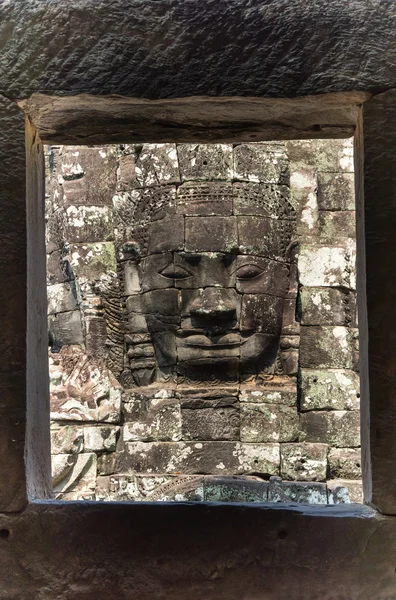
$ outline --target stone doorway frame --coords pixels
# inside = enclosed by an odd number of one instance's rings
[[[132,82],[103,88],[99,97],[97,79],[88,80],[81,96],[72,84],[61,84],[67,65],[42,95],[38,83],[20,90],[4,76],[3,94],[0,98],[0,233],[3,244],[0,278],[0,346],[3,362],[0,374],[1,404],[0,437],[0,550],[5,562],[2,586],[6,598],[100,598],[113,595],[144,600],[155,597],[198,600],[287,598],[358,599],[374,597],[389,600],[395,596],[396,536],[396,356],[393,289],[396,213],[396,94],[393,89],[380,93],[369,77],[357,86],[372,93],[353,92],[336,77],[329,58],[325,69],[332,83],[327,90],[322,80],[305,88],[311,95],[292,99],[287,85],[277,98],[272,87],[268,98],[261,88],[258,97],[250,98],[243,87],[231,97],[209,94],[203,98],[183,90],[182,98],[171,93],[163,100],[150,93],[134,98]],[[50,494],[50,470],[44,227],[44,179],[42,142],[69,144],[178,141],[189,142],[246,141],[324,137],[347,137],[356,131],[356,167],[359,323],[361,354],[363,475],[366,505],[320,506],[130,503],[67,503],[45,500]],[[396,81],[391,72],[381,89],[396,87]],[[27,67],[40,69],[40,54]],[[95,18],[94,9],[86,9],[85,18]],[[59,19],[58,32],[66,25]],[[337,23],[337,10],[330,23]]]

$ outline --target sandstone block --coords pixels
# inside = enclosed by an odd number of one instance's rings
[[[272,404],[247,403],[241,405],[241,427],[240,438],[242,442],[289,442],[298,440],[299,434],[299,417],[296,408],[283,406]]]
[[[184,249],[185,241],[185,228],[184,217],[177,215],[173,215],[151,222],[148,227],[149,231],[148,237],[149,241],[147,252],[149,254],[160,253],[174,251],[179,251]],[[187,224],[186,222],[186,248],[187,246]],[[142,248],[142,252],[144,252],[145,248]]]
[[[266,403],[274,405],[296,406],[297,389],[291,386],[286,388],[280,387],[268,388],[251,387],[253,388],[245,387],[241,387],[239,398],[240,403]]]
[[[333,139],[330,144],[327,140],[323,139],[309,140],[297,140],[287,141],[285,145],[290,161],[298,164],[301,163],[305,166],[314,166],[318,171],[332,174],[337,173],[353,173],[354,169],[353,156],[353,138],[347,139]]]
[[[84,427],[84,447],[86,452],[99,452],[104,451],[111,452],[116,450],[117,434],[120,428],[111,426],[107,427],[100,426],[94,427],[88,426],[90,427]]]
[[[82,452],[84,447],[84,431],[82,427],[73,425],[62,425],[55,423],[51,423],[51,454],[72,454]]]
[[[330,480],[327,482],[328,490],[328,504],[350,503],[363,503],[363,497],[362,480],[355,480],[339,479],[337,480]]]
[[[207,476],[204,481],[204,501],[209,502],[267,502],[268,498],[268,482],[246,477],[234,477],[230,478],[224,477],[218,478]]]
[[[47,285],[51,285],[67,281],[69,277],[64,266],[63,254],[61,250],[54,250],[51,254],[47,254],[47,267],[46,271],[47,275]]]
[[[83,344],[84,340],[83,335],[81,319],[81,315],[79,310],[76,310],[49,315],[48,324],[51,337],[51,343],[52,347],[58,348],[64,345]]]
[[[284,219],[279,220],[266,217],[246,216],[236,216],[238,227],[238,245],[240,254],[250,254],[258,256],[267,257],[274,260],[283,261],[285,260],[286,253],[292,239],[293,231],[293,226],[292,221]]]
[[[356,218],[355,211],[320,211],[319,216],[319,236],[321,241],[331,244],[338,238],[349,238],[353,241],[356,235]]]
[[[290,187],[286,185],[255,183],[234,182],[232,186],[233,194],[233,213],[236,215],[248,215],[277,218],[283,218],[288,219],[295,217],[295,204],[292,200],[290,193]]]
[[[276,184],[283,183],[288,183],[289,176],[287,156],[283,142],[263,142],[265,143],[247,144],[239,144],[234,149],[234,178],[238,180],[254,182],[272,183]]]
[[[56,170],[63,189],[63,201],[66,206],[74,204],[99,205],[111,205],[116,183],[116,150],[114,146],[96,146],[91,148],[82,146],[62,146],[58,154],[56,162]]]
[[[356,298],[354,292],[347,291],[329,287],[325,288],[304,287],[300,289],[301,309],[301,325],[324,325],[355,326],[356,320]]]
[[[94,490],[96,482],[96,454],[92,453],[81,453],[79,454],[57,454],[52,456],[52,475],[53,487],[55,494],[71,492]]]
[[[126,442],[124,451],[120,456],[119,466],[121,471],[127,473],[135,472],[140,473],[175,473],[192,474],[197,473],[222,475],[243,474],[252,474],[271,475],[279,473],[279,444],[242,444],[238,442],[218,441],[205,441],[203,442]]]
[[[231,180],[233,176],[233,149],[231,144],[177,144],[177,150],[182,181],[215,180]]]
[[[147,187],[158,186],[171,183],[179,183],[180,179],[177,153],[175,144],[145,144],[141,146],[128,145],[124,146],[124,153],[119,158],[117,189],[122,190],[126,190],[138,187]]]
[[[212,217],[185,217],[185,237],[186,235],[185,247],[186,251],[195,252],[199,252],[203,251],[210,252],[222,252],[229,253],[235,250],[238,245],[236,217],[220,217],[214,216]]]
[[[327,461],[328,445],[321,443],[299,443],[297,444],[281,444],[280,448],[281,458],[281,477],[287,480],[296,480],[308,482],[322,481],[326,480]]]
[[[351,370],[316,370],[302,368],[300,376],[301,395],[300,402],[300,406],[302,411],[319,409],[334,410],[359,410],[360,400],[359,386],[360,384],[358,374]]]
[[[239,466],[237,472],[247,474],[257,474],[261,476],[278,475],[280,466],[280,448],[278,443],[242,443],[238,445],[237,454]]]
[[[229,216],[233,214],[233,188],[231,183],[221,183],[211,182],[198,184],[189,182],[184,184],[177,189],[177,204],[176,213],[192,216],[200,216],[204,215],[213,216]]]
[[[352,369],[354,365],[353,357],[354,343],[354,339],[357,334],[357,330],[352,329],[340,326],[301,326],[300,351],[300,363],[302,368],[314,369],[318,368],[327,369]]]
[[[230,475],[243,470],[238,459],[240,443],[235,442],[215,441],[204,442],[125,442],[125,450],[120,456],[120,471],[127,473],[171,473],[195,474],[200,473],[207,474]]]
[[[49,367],[51,383],[50,390],[50,401],[51,419],[59,421],[86,421],[118,423],[120,419],[121,405],[121,388],[110,371],[89,357],[77,346],[63,347],[59,353],[50,353],[49,362]]]
[[[99,475],[107,476],[115,474],[119,469],[119,464],[120,462],[119,457],[119,453],[114,452],[112,453],[106,453],[102,454],[97,457],[97,471]]]
[[[337,246],[330,246],[314,244],[302,244],[299,252],[298,265],[300,282],[303,286],[312,287],[341,287],[355,290],[356,286],[355,273],[355,242],[352,240]]]
[[[70,283],[66,282],[47,286],[48,314],[54,314],[62,312],[71,311],[78,309],[78,305],[77,292],[74,286],[72,288]]]
[[[76,206],[72,205],[67,207],[65,211],[65,238],[69,243],[110,241],[114,237],[113,226],[112,211],[110,207],[104,206]]]
[[[319,216],[317,198],[317,172],[315,167],[296,168],[292,163],[291,168],[290,186],[293,201],[297,208],[297,222],[296,224],[297,234],[302,237],[313,235],[317,233],[318,220]]]
[[[326,484],[322,483],[304,482],[284,481],[279,477],[270,477],[268,492],[268,502],[294,502],[306,504],[327,504],[327,489]]]
[[[348,447],[355,448],[360,446],[360,416],[358,411],[309,411],[301,415],[301,428],[305,435],[306,442],[316,442],[325,443],[340,448],[344,448]]]
[[[360,449],[348,448],[331,448],[328,457],[330,473],[330,477],[334,479],[358,479],[362,477],[361,468],[361,453]]]
[[[117,270],[114,242],[97,242],[95,243],[88,243],[70,244],[68,256],[66,258],[69,262],[72,272],[80,281],[85,280],[93,281],[98,280],[104,275],[111,273],[115,274]]]
[[[182,436],[182,425],[180,408],[180,404],[178,400],[174,398],[151,398],[143,394],[135,393],[124,394],[124,413],[126,421],[123,427],[123,439],[125,442],[140,441],[171,441],[175,442],[180,440]]]
[[[194,409],[183,408],[181,412],[182,416],[182,438],[185,440],[239,440],[240,426],[240,418],[238,408],[230,407],[219,407],[217,408],[192,408]]]
[[[353,211],[355,207],[355,200],[354,177],[353,173],[332,173],[318,172],[318,203],[320,211]]]

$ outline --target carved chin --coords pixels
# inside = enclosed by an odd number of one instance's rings
[[[243,366],[248,366],[259,365],[260,367],[271,364],[275,360],[279,344],[279,336],[275,335],[260,333],[255,333],[246,338],[245,337],[245,342],[241,347],[241,352],[240,359]]]

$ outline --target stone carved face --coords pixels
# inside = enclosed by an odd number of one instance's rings
[[[287,253],[292,236],[294,213],[284,190],[280,191],[272,186],[254,186],[250,185],[186,185],[179,187],[177,200],[160,211],[162,218],[148,220],[134,230],[134,239],[130,248],[139,256],[126,262],[124,267],[126,292],[133,291],[126,300],[129,333],[127,337],[129,364],[135,375],[135,382],[141,385],[154,382],[160,372],[165,377],[174,375],[198,381],[213,380],[239,381],[241,375],[258,374],[275,361],[282,326],[283,304],[289,285],[289,268]],[[211,207],[217,214],[210,214]]]

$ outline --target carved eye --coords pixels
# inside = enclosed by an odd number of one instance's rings
[[[179,265],[175,265],[172,263],[167,266],[161,271],[159,271],[159,274],[167,278],[172,279],[182,280],[192,276],[191,273]]]
[[[260,267],[256,265],[252,264],[247,264],[242,266],[237,269],[236,274],[237,278],[241,280],[248,280],[253,279],[257,277],[263,273],[263,269]]]

